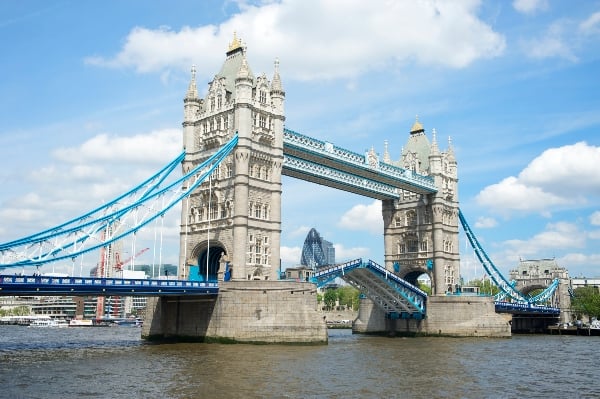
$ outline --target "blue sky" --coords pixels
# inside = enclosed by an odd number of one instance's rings
[[[360,153],[372,147],[382,155],[386,139],[392,159],[397,161],[417,114],[430,138],[433,127],[443,150],[450,136],[458,162],[460,207],[494,263],[507,275],[520,259],[554,258],[574,276],[600,277],[600,1],[570,2],[546,0],[488,1],[291,1],[89,1],[0,1],[0,43],[2,48],[0,106],[0,242],[5,242],[62,222],[117,196],[158,169],[180,152],[183,100],[194,64],[201,93],[222,64],[234,30],[247,46],[249,63],[254,73],[272,76],[274,59],[278,58],[286,97],[286,127]],[[292,179],[283,178],[282,264],[286,267],[299,263],[301,245],[312,226],[336,246],[338,261],[361,257],[383,262],[382,225],[379,202]],[[177,263],[177,214],[165,228],[165,259]],[[462,275],[468,279],[483,275],[468,247],[462,244]]]

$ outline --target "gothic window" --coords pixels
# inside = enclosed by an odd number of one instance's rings
[[[232,169],[232,165],[231,164],[227,164],[227,176],[228,178],[232,177],[232,173],[233,173]]]
[[[226,130],[228,129],[229,116],[228,118],[227,114],[224,118],[224,122],[223,129]]]
[[[218,211],[218,207],[216,203],[214,202],[211,203],[210,215],[210,219],[213,220],[217,219]]]
[[[257,218],[260,218],[261,216],[261,210],[262,208],[260,204],[256,204],[255,207],[255,212],[254,216]]]
[[[265,246],[268,245],[269,242],[268,237],[264,237],[263,240],[263,242]]]
[[[264,205],[263,210],[263,215],[262,215],[264,219],[268,219],[268,205]]]
[[[220,218],[225,218],[227,217],[226,208],[224,204],[222,204],[220,208],[221,208],[220,211],[221,211],[220,214]]]
[[[215,99],[216,98],[212,97],[210,99],[210,110],[213,111],[214,111],[215,107]]]
[[[259,97],[259,102],[262,104],[266,104],[266,98],[267,100],[266,92],[264,90],[260,90]]]
[[[406,214],[406,225],[408,226],[412,226],[416,225],[416,212],[412,211],[407,211]]]
[[[253,202],[249,202],[248,211],[248,216],[252,216],[253,204]],[[252,240],[252,236],[250,236],[250,240]]]
[[[431,222],[431,214],[429,210],[427,209],[425,209],[423,213],[423,223],[426,224],[430,224]]]
[[[406,251],[406,247],[404,243],[400,242],[399,244],[398,242],[398,253],[401,254],[405,253]]]
[[[421,251],[423,252],[427,252],[428,250],[428,244],[427,240],[423,240],[422,242],[421,240]]]
[[[222,97],[220,94],[217,98],[217,107],[219,110],[222,106]]]
[[[262,264],[262,245],[261,240],[257,239],[255,246],[256,262],[256,263],[261,264]]]
[[[261,128],[265,128],[266,126],[266,118],[265,116],[261,114],[259,118],[259,125]]]
[[[401,227],[402,225],[402,221],[400,217],[395,217],[394,220],[394,227]]]
[[[412,253],[418,252],[419,244],[418,245],[418,240],[413,238],[411,238],[407,240],[407,252]]]

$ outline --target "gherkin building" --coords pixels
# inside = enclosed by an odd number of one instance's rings
[[[315,269],[319,267],[335,263],[335,249],[332,243],[326,240],[322,239],[320,235],[314,227],[309,232],[304,242],[301,257],[301,265],[303,265]]]

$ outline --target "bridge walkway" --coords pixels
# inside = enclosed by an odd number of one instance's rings
[[[337,278],[341,278],[357,288],[367,297],[372,300],[385,311],[387,317],[393,319],[403,318],[424,319],[426,312],[426,304],[427,294],[423,291],[395,275],[371,260],[364,262],[360,258],[349,262],[324,267],[318,270],[312,280],[316,284],[321,287]]]

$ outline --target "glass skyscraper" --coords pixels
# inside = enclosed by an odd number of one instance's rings
[[[322,239],[320,235],[313,227],[309,232],[304,242],[301,257],[301,265],[303,265],[315,269],[321,266],[335,264],[335,249],[332,243],[326,240]]]

